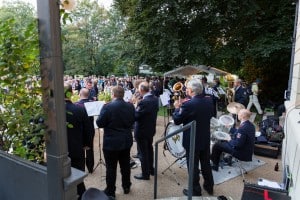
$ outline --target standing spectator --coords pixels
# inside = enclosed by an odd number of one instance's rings
[[[123,100],[124,94],[124,89],[119,86],[113,86],[112,89],[112,96],[113,100],[109,104],[104,105],[96,122],[99,127],[104,129],[103,151],[106,164],[106,189],[103,191],[109,196],[115,198],[116,182],[116,177],[117,165],[119,161],[121,171],[122,179],[122,185],[124,194],[129,194],[131,185],[130,176],[130,150],[133,143],[133,139],[131,131],[134,123],[134,115],[135,111],[134,106],[130,103],[128,103]]]
[[[157,114],[159,108],[158,101],[157,97],[150,93],[149,83],[145,81],[140,83],[138,87],[141,95],[142,99],[137,105],[135,113],[135,118],[136,122],[135,123],[134,136],[138,146],[138,149],[141,155],[140,159],[141,163],[142,173],[134,176],[134,178],[141,180],[150,180],[150,175],[154,175],[153,159],[154,155],[152,143],[153,143],[153,138],[155,134],[156,130],[156,126]]]
[[[199,80],[195,79],[191,79],[187,84],[186,91],[187,95],[191,97],[191,99],[182,103],[178,99],[174,103],[175,110],[173,114],[174,123],[177,125],[181,124],[185,125],[195,120],[196,122],[196,128],[195,149],[194,160],[193,183],[193,196],[200,196],[202,195],[200,183],[200,179],[199,160],[201,165],[201,170],[204,181],[203,186],[206,191],[211,195],[213,194],[213,189],[214,183],[212,174],[212,170],[210,164],[210,120],[213,115],[213,102],[211,97],[203,95],[203,87]],[[183,137],[182,144],[186,151],[186,156],[187,162],[189,165],[190,139],[190,130],[183,131]],[[183,193],[184,195],[188,195],[188,190],[184,188]]]
[[[252,83],[251,87],[251,91],[252,95],[251,93],[249,97],[249,102],[247,108],[249,110],[250,110],[253,104],[254,104],[254,105],[256,109],[259,114],[263,114],[263,112],[260,105],[258,98],[259,90],[258,84],[260,83],[260,79],[258,79],[253,83]]]
[[[97,94],[94,88],[94,85],[92,80],[91,79],[87,79],[86,82],[85,89],[86,87],[89,91],[89,95],[88,99],[94,101],[98,100],[97,99]]]
[[[85,152],[84,154],[85,149],[92,148],[89,146],[91,143],[91,138],[92,138],[90,134],[92,133],[94,128],[91,124],[85,109],[76,105],[72,103],[70,99],[72,94],[72,86],[66,83],[64,86],[65,96],[66,113],[67,131],[68,150],[71,161],[71,166],[82,171],[85,171]],[[86,189],[83,181],[77,185],[77,193],[79,196],[78,200],[80,200],[82,195]]]
[[[90,134],[92,138],[91,137],[91,142],[89,145],[90,148],[88,149],[86,149],[86,165],[89,172],[89,173],[93,173],[94,167],[94,157],[93,144],[95,132],[95,129],[93,128],[91,133]],[[89,102],[91,102],[92,101],[88,99],[89,95],[89,91],[87,88],[83,88],[80,90],[79,97],[80,95],[80,100],[77,102],[75,104],[80,106],[84,108],[84,103]],[[90,116],[89,119],[92,126],[94,127],[94,117],[92,116]]]
[[[247,96],[245,88],[242,87],[242,81],[241,79],[237,79],[234,83],[234,102],[235,102],[239,103],[245,106],[246,107],[247,100]]]

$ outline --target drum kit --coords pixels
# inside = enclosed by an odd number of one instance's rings
[[[231,127],[235,124],[236,120],[230,115],[223,115],[218,118],[212,117],[210,123],[211,130],[212,136],[211,134],[212,141],[214,141],[229,140],[231,137],[229,133]],[[181,132],[165,140],[165,150],[168,150],[176,159],[173,163],[168,166],[163,172],[163,173],[167,170],[171,170],[170,167],[177,162],[180,161],[180,163],[184,163],[185,160],[182,159],[186,156],[186,152],[182,144],[183,132]],[[175,131],[183,127],[183,125],[177,125],[172,121],[171,121],[167,124],[164,135],[166,137],[171,134]],[[234,102],[228,104],[227,109],[229,113],[237,115],[240,109],[246,108],[241,104]]]

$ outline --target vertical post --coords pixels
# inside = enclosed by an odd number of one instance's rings
[[[43,104],[44,110],[47,115],[46,124],[47,124],[46,141],[47,163],[48,200],[59,200],[66,199],[64,188],[64,178],[71,176],[71,171],[70,160],[67,154],[67,144],[65,110],[63,83],[63,72],[62,55],[61,40],[60,19],[59,0],[37,0],[38,26],[39,32],[40,54],[41,73],[43,93]],[[75,196],[71,199],[76,199],[76,193]]]
[[[192,121],[191,125],[190,138],[190,142],[189,163],[189,171],[188,188],[188,200],[192,200],[193,188],[193,180],[194,162],[195,148],[195,144],[196,126],[196,121]]]

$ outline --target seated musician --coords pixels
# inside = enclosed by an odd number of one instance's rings
[[[255,127],[249,120],[251,113],[249,110],[245,109],[241,109],[238,113],[238,119],[241,121],[240,126],[237,130],[233,137],[227,141],[220,141],[214,144],[213,148],[212,146],[212,150],[211,159],[213,164],[212,169],[216,171],[218,171],[219,163],[222,152],[224,152],[230,154],[240,160],[245,161],[252,161],[252,156],[254,148],[255,134]]]

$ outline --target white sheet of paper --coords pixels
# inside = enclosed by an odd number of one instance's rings
[[[99,115],[102,108],[105,103],[104,101],[94,101],[92,102],[88,102],[84,103],[84,105],[86,109],[88,116],[95,116]]]
[[[167,92],[163,92],[162,96],[161,94],[160,97],[161,101],[163,106],[165,106],[169,104],[170,97],[168,93]]]
[[[126,90],[124,94],[124,99],[123,97],[124,101],[126,101],[127,102],[132,99],[132,92],[130,90]]]

